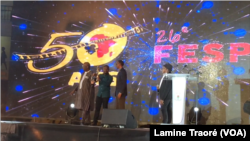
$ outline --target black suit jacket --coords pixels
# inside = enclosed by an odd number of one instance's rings
[[[127,96],[127,74],[125,69],[123,67],[119,72],[117,76],[116,86],[115,95],[115,96],[119,94],[120,93],[122,93],[122,96]]]
[[[172,100],[172,80],[167,78],[168,77],[165,77],[162,82],[160,89],[158,90],[160,97],[160,99],[164,101],[167,100]]]

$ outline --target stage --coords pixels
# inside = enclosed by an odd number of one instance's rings
[[[123,141],[145,141],[149,140],[149,128],[127,129],[112,129],[104,128],[100,126],[89,126],[73,125],[61,124],[63,125],[57,124],[44,124],[28,122],[3,121],[1,121],[1,140],[4,141],[84,141],[82,140],[91,141],[118,141],[116,140]]]

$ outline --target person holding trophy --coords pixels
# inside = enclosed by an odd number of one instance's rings
[[[110,86],[113,81],[113,77],[109,74],[109,66],[107,65],[106,64],[103,68],[103,74],[98,75],[96,81],[99,81],[99,86],[98,93],[96,97],[96,103],[94,117],[93,126],[97,125],[98,118],[100,113],[101,106],[103,106],[103,108],[108,108],[108,104],[110,97]]]

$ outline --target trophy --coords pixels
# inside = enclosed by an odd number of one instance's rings
[[[96,74],[95,72],[92,78],[92,81],[93,79],[96,83],[97,79],[96,81],[97,77],[97,76],[100,71],[100,69],[98,65],[97,67]]]

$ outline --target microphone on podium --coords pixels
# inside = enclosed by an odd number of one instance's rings
[[[196,68],[192,68],[192,69],[188,71],[188,75],[191,71],[193,71],[197,74],[201,74],[203,73],[198,70],[198,69],[202,67],[200,66]]]
[[[182,69],[178,72],[184,72],[182,71],[186,69],[188,65],[186,64],[185,63],[182,67]]]

